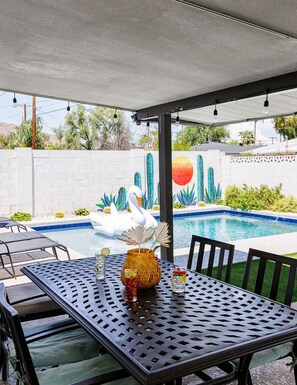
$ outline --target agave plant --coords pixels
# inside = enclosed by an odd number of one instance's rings
[[[206,187],[205,190],[205,202],[208,203],[214,203],[219,200],[221,199],[222,193],[220,185],[220,183],[219,182],[216,189],[215,187],[213,193],[209,192]]]
[[[101,196],[101,203],[98,203],[95,205],[99,207],[98,211],[99,210],[101,211],[105,208],[103,207],[108,207],[113,203],[118,210],[124,210],[128,208],[128,203],[127,201],[124,205],[121,201],[120,197],[115,194],[116,195],[111,194],[108,196],[105,192],[103,198]]]
[[[186,190],[184,189],[177,193],[177,198],[180,203],[186,206],[188,206],[195,205],[197,202],[197,198],[195,194],[195,184],[193,184],[193,186],[191,190],[189,190],[189,186],[188,185]]]
[[[105,206],[106,207],[110,206],[112,202],[113,203],[116,204],[116,195],[111,194],[108,196],[105,192],[103,198],[101,196],[101,203],[96,204],[99,208],[99,210],[103,210]]]

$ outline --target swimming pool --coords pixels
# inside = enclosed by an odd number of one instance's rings
[[[246,214],[234,212],[220,211],[216,212],[174,216],[174,248],[176,249],[189,247],[192,234],[227,242],[243,239],[281,234],[293,232],[297,232],[297,220],[292,220],[281,218],[271,218],[254,214]],[[70,227],[63,226],[58,229],[56,225],[52,228],[35,226],[34,228],[44,233],[54,239],[86,256],[94,254],[94,250],[100,250],[104,247],[108,247],[112,253],[122,252],[132,247],[114,238],[106,237],[98,233],[92,228],[90,224],[77,224]]]

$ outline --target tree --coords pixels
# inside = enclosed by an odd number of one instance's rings
[[[123,111],[117,111],[118,122],[114,123],[114,111],[115,110],[103,107],[95,107],[88,109],[83,105],[79,105],[65,117],[65,123],[63,128],[59,127],[58,132],[61,141],[62,136],[67,149],[82,149],[91,150],[95,149],[106,150],[126,150],[131,148],[131,142],[132,138],[130,128],[127,126]]]
[[[241,144],[245,145],[249,145],[254,143],[254,135],[252,131],[247,130],[239,132],[239,135],[241,139]]]
[[[208,141],[219,142],[225,142],[230,136],[230,132],[224,126],[212,127],[187,126],[186,126],[181,129],[182,130],[177,133],[175,141],[173,143],[173,150],[189,150],[190,146],[198,145],[204,143]]]
[[[159,130],[155,129],[149,132],[142,135],[139,141],[140,147],[143,148],[149,148],[155,151],[159,150],[158,149],[158,131]]]
[[[7,137],[6,148],[13,149],[17,147],[32,147],[32,120],[26,120],[28,121],[23,120],[21,125],[17,126],[17,131],[10,133]],[[36,149],[44,149],[49,138],[48,134],[43,133],[42,130],[41,118],[37,116],[36,123]]]
[[[290,116],[286,117],[282,116],[274,119],[274,128],[276,132],[280,135],[280,137],[291,139],[293,139],[297,137],[297,117],[295,114],[294,116]]]

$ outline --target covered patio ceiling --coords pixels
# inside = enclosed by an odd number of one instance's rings
[[[213,124],[212,112],[216,102],[218,113],[218,124],[263,118],[280,114],[290,114],[296,112],[297,78],[297,0],[82,0],[2,0],[0,16],[0,89],[15,92],[117,108],[133,111],[137,120],[158,119],[159,137],[160,220],[168,223],[171,235],[173,232],[172,205],[171,130],[171,119],[178,110],[182,120],[201,124]],[[162,248],[161,257],[173,261],[173,241],[168,249]],[[266,92],[270,100],[270,114],[262,113]]]
[[[232,122],[263,117],[262,108],[266,87],[258,91],[259,97],[245,101],[231,95],[229,103],[215,96],[217,91],[297,71],[297,6],[296,0],[249,0],[195,0],[191,1],[179,0],[92,0],[86,1],[62,0],[3,0],[1,4],[0,23],[1,48],[0,67],[0,89],[98,105],[104,105],[134,111],[150,111],[150,107],[172,102],[169,112],[182,108],[181,116],[183,120],[212,124],[213,103],[218,99],[219,123]],[[294,107],[296,92],[270,96],[271,116],[296,112]],[[173,102],[211,93],[214,97],[198,111],[187,111],[186,103],[182,106]],[[297,87],[297,72],[295,84],[291,78],[288,88]],[[282,90],[288,87],[284,79]]]

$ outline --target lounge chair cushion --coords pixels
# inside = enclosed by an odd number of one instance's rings
[[[283,344],[261,351],[258,352],[254,354],[249,367],[251,369],[269,363],[273,362],[288,355],[292,351],[293,345],[291,342]],[[239,358],[238,360],[234,360],[233,362],[237,367],[239,364]]]
[[[86,332],[80,327],[53,335],[28,344],[34,367],[50,366],[71,363],[89,359],[100,355],[101,349],[100,344],[95,340]],[[14,357],[15,353],[13,345],[10,340],[10,355]],[[26,328],[30,330],[31,328]]]
[[[54,368],[47,369],[43,371],[37,372],[38,380],[39,378],[40,385],[70,385],[70,384],[85,380],[89,378],[113,371],[122,369],[119,363],[108,354],[104,354],[104,355],[97,357],[84,361],[72,364],[64,365]],[[130,377],[125,380],[120,380],[109,382],[110,385],[125,385],[137,385],[138,383]]]
[[[35,314],[47,312],[52,311],[60,310],[59,306],[54,302],[39,289],[34,283],[30,282],[31,283],[26,283],[7,287],[6,290],[10,302],[17,311],[20,317],[31,314]],[[44,296],[34,299],[29,299],[38,295],[42,295]],[[23,302],[14,305],[13,303],[16,301],[21,301],[22,300]]]

